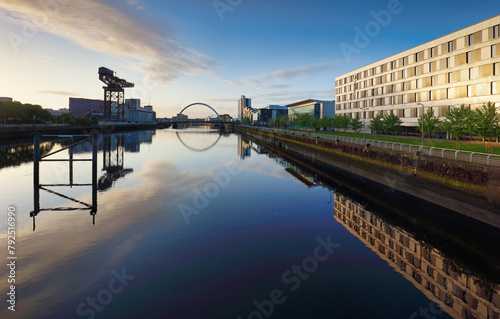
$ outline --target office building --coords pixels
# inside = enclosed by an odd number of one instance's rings
[[[330,117],[335,117],[335,101],[327,101],[319,100],[310,99],[306,100],[297,102],[287,105],[288,109],[288,115],[301,114],[307,114],[313,116],[317,118]]]
[[[254,123],[268,123],[270,119],[288,115],[288,107],[284,106],[274,105],[268,105],[268,106],[253,111],[251,115],[251,122]]]
[[[90,113],[99,114],[104,114],[104,105],[103,100],[96,100],[80,98],[69,98],[69,111],[72,115],[80,117],[92,114]]]
[[[405,127],[417,127],[419,115],[432,108],[436,116],[442,117],[449,108],[465,104],[474,109],[490,101],[500,106],[500,39],[499,35],[500,15],[389,57],[339,76],[335,78],[336,114],[346,114],[351,117],[366,118],[366,125],[375,115],[395,114],[401,118]]]
[[[243,94],[238,102],[238,118],[241,122],[244,118],[250,118],[254,110],[252,109],[251,104],[251,99],[246,98]]]

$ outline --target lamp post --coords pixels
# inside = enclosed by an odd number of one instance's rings
[[[418,103],[417,105],[421,105],[422,108],[421,123],[422,121],[421,126],[422,137],[421,140],[421,147],[423,147],[424,135],[424,105],[422,103]]]

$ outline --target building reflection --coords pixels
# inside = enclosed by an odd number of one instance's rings
[[[244,137],[238,134],[238,145],[237,150],[238,148],[238,154],[241,160],[251,156],[251,148],[250,141]]]
[[[154,131],[142,131],[100,136],[96,136],[76,143],[72,140],[60,143],[64,149],[53,152],[55,154],[67,149],[68,153],[68,158],[63,160],[59,159],[56,161],[61,161],[68,162],[69,176],[68,182],[55,184],[44,184],[39,181],[40,170],[35,160],[34,167],[34,208],[30,215],[33,220],[33,232],[36,228],[36,217],[42,212],[81,211],[89,212],[92,217],[92,223],[95,224],[98,209],[97,204],[97,194],[111,189],[116,181],[133,172],[133,168],[125,168],[125,152],[139,152],[141,143],[151,144]],[[97,175],[97,167],[95,167],[96,173],[92,172],[92,179],[91,183],[79,184],[73,181],[74,171],[74,162],[79,161],[91,161],[97,165],[97,153],[102,150],[102,171],[105,173],[99,177]],[[40,200],[40,192],[43,191],[62,198],[68,201],[71,205],[60,207],[56,207],[44,208]],[[91,204],[68,195],[67,191],[71,188],[80,186],[91,188]],[[39,143],[40,155],[40,162],[52,160],[48,158],[43,158],[51,156],[50,150],[54,147],[52,143]],[[35,147],[32,143],[28,150],[18,155],[21,156],[28,156],[32,162]],[[74,158],[75,154],[85,154],[90,152],[93,158]]]
[[[367,210],[360,204],[337,192],[334,199],[335,219],[355,236],[424,294],[429,299],[439,305],[446,313],[455,318],[500,318],[500,285],[485,283],[487,281],[467,272],[465,267],[461,267],[453,260],[446,257],[444,253],[424,242],[416,239],[412,234],[401,228],[390,225],[381,218]]]

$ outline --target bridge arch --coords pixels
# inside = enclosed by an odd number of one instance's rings
[[[216,114],[219,121],[222,122],[222,121],[217,111],[209,105],[204,103],[201,103],[197,102],[199,103],[194,103],[189,105],[182,109],[182,111],[178,114],[176,118],[176,122],[180,121],[179,120],[179,116],[182,115],[183,112],[190,107],[194,106],[195,105],[200,105],[208,107],[210,109]]]

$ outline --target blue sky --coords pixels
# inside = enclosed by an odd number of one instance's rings
[[[136,84],[136,88],[126,90],[126,98],[141,98],[144,105],[151,101],[159,117],[169,117],[177,113],[185,106],[195,102],[208,103],[220,112],[237,116],[237,100],[241,94],[251,98],[253,107],[263,107],[269,104],[287,104],[309,98],[334,100],[334,77],[367,64],[500,14],[500,1],[432,1],[424,0],[352,1],[194,0],[147,1],[143,0],[1,0],[0,8],[0,96],[8,96],[23,102],[40,104],[46,108],[68,107],[69,96],[102,99],[103,91],[97,73],[98,67],[105,66],[116,71],[118,75]],[[340,44],[355,46],[355,27],[363,30],[377,20],[372,13],[381,14],[383,9],[386,14],[373,31],[368,44],[346,57]]]

